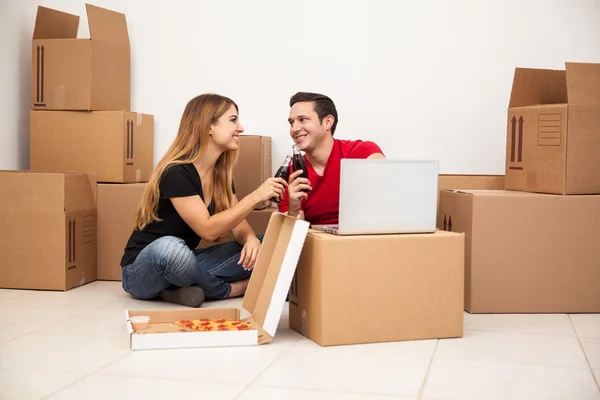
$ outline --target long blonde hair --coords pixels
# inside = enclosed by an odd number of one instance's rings
[[[135,215],[134,229],[143,230],[150,222],[162,220],[157,216],[157,209],[160,196],[159,188],[160,180],[166,169],[174,165],[181,164],[194,163],[202,157],[206,150],[210,135],[209,136],[210,127],[233,105],[239,111],[236,103],[229,98],[215,94],[202,94],[189,101],[183,113],[176,139],[172,144],[153,172],[142,197],[141,203]],[[215,212],[219,212],[228,208],[233,204],[232,179],[232,172],[238,156],[238,150],[223,152],[215,164],[213,175],[213,197],[215,205]]]

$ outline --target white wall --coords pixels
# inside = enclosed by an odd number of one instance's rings
[[[366,0],[226,1],[190,0],[177,2],[130,0],[89,0],[94,4],[127,14],[132,51],[132,111],[155,114],[155,164],[174,138],[184,106],[195,95],[210,91],[230,96],[239,104],[241,121],[247,133],[273,136],[273,163],[277,166],[291,149],[287,120],[289,97],[298,90],[323,92],[335,99],[339,114],[337,137],[375,140],[389,157],[438,158],[441,173],[504,174],[506,110],[515,66],[561,69],[566,61],[600,62],[600,2],[593,0],[518,0],[503,1],[459,0],[398,1]],[[89,37],[84,1],[64,0],[0,0],[0,169],[23,169],[29,167],[28,144],[31,63],[30,42],[38,4],[81,15],[79,37]]]

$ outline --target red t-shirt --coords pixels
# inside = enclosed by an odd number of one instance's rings
[[[313,225],[328,224],[338,224],[339,214],[340,181],[341,165],[341,159],[346,158],[365,159],[375,153],[383,153],[378,145],[372,142],[357,140],[355,141],[334,139],[334,144],[328,159],[322,177],[317,174],[310,163],[304,155],[308,171],[308,180],[310,181],[312,189],[308,194],[308,198],[302,201],[301,208],[305,214],[305,220]],[[283,213],[288,211],[288,193],[286,187],[283,200],[278,204],[279,211]]]

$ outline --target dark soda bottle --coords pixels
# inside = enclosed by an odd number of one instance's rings
[[[300,177],[308,179],[308,173],[306,164],[302,155],[300,149],[297,145],[293,144],[293,152],[292,165],[293,171],[301,170],[303,171]],[[307,190],[303,190],[303,192],[307,192]]]
[[[287,154],[284,161],[277,171],[274,177],[277,178],[281,178],[288,182],[290,173],[290,165],[292,161],[292,157],[288,155]],[[277,198],[274,197],[270,199],[273,202],[278,202]]]

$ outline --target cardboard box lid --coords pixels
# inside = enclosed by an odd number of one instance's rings
[[[516,68],[514,74],[513,85],[509,104],[509,108],[553,104],[567,104],[571,106],[581,106],[600,105],[600,64],[567,62],[565,70],[534,69],[528,68]]]
[[[41,6],[38,7],[33,37],[34,40],[39,39],[73,39],[77,37],[79,20],[79,16],[66,13],[56,10]]]
[[[600,105],[600,64],[584,63],[566,63],[566,81],[569,105],[574,106],[595,106]]]
[[[88,21],[90,36],[92,40],[129,45],[129,39],[126,18],[124,14],[88,4],[86,4],[86,9]],[[78,16],[41,6],[38,6],[33,39],[73,39],[77,38],[79,20]]]
[[[272,212],[270,219],[263,241],[260,252],[241,306],[252,315],[252,319],[270,336],[274,338],[280,319],[283,308],[298,262],[310,224],[306,221],[300,220],[283,214],[279,212]]]
[[[18,171],[0,171],[0,183],[4,190],[0,191],[0,208],[14,212],[34,212],[38,213],[51,212],[73,212],[96,209],[96,181],[95,174],[91,173],[64,172],[66,173],[52,172]]]
[[[129,39],[126,18],[124,14],[113,11],[88,4],[86,4],[86,8],[91,40],[99,40],[104,42],[129,44]]]

